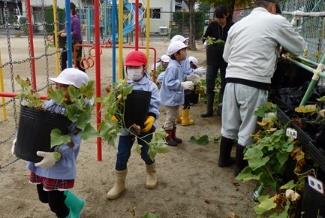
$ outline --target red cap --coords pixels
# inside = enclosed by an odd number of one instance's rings
[[[133,66],[137,67],[139,66],[143,66],[147,64],[147,58],[145,54],[143,52],[139,51],[130,51],[126,57],[125,62],[125,66]]]

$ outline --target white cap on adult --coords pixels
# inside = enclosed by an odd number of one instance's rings
[[[172,55],[176,53],[177,52],[182,49],[187,48],[187,44],[186,46],[183,42],[179,41],[174,41],[173,43],[172,41],[168,47],[167,51],[167,55],[171,56]]]
[[[160,59],[162,62],[168,63],[170,61],[170,57],[167,55],[162,55]]]
[[[185,38],[184,36],[180,35],[177,35],[173,36],[170,42],[172,42],[179,41],[185,43],[185,41],[189,39],[190,38]]]
[[[66,68],[55,78],[50,78],[50,80],[56,83],[67,85],[71,85],[77,88],[79,88],[83,85],[85,85],[88,83],[89,79],[88,75],[82,71],[78,69],[74,68]]]

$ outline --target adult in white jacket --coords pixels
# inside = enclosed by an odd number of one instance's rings
[[[275,69],[277,55],[277,47],[280,45],[286,50],[296,55],[303,53],[304,45],[304,40],[293,28],[289,21],[280,15],[275,15],[277,0],[256,0],[256,7],[249,15],[233,25],[229,31],[223,54],[223,58],[228,64],[226,71],[226,84],[223,101],[222,116],[222,127],[221,131],[222,137],[220,145],[220,153],[218,165],[224,167],[232,165],[234,161],[230,158],[231,149],[236,139],[237,140],[235,165],[235,172],[236,176],[247,164],[243,159],[243,151],[245,146],[251,143],[251,135],[255,130],[257,118],[254,113],[257,107],[266,102],[268,97],[268,92]]]

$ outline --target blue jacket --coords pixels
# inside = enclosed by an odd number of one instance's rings
[[[180,62],[179,62],[175,60],[171,60],[165,72],[164,78],[162,82],[160,92],[161,104],[167,106],[176,106],[183,105],[184,101],[184,90],[181,85],[181,82],[183,82],[185,78],[184,72]]]
[[[157,79],[157,81],[160,85],[161,84],[163,80],[165,75],[165,71],[164,71],[160,73]]]
[[[71,139],[74,145],[72,148],[66,144],[59,146],[55,149],[62,154],[61,159],[55,163],[53,167],[46,169],[47,168],[36,167],[33,162],[28,162],[27,168],[36,174],[36,175],[48,178],[54,179],[71,180],[75,179],[76,175],[76,160],[80,149],[81,139],[80,135],[71,135]],[[52,100],[48,100],[50,101],[45,102],[43,106],[44,109],[56,113],[65,114],[65,109],[60,105],[59,105]]]
[[[159,110],[160,108],[160,100],[159,91],[157,86],[154,82],[149,79],[147,74],[145,74],[142,78],[142,79],[138,81],[128,80],[127,83],[133,86],[133,90],[137,90],[148,91],[152,93],[149,107],[149,113],[153,114],[157,120],[160,114]],[[128,132],[124,129],[122,129],[120,135],[128,135]],[[155,127],[157,126],[156,121],[154,125]]]
[[[193,73],[193,69],[191,67],[190,62],[188,58],[184,59],[186,60],[181,61],[181,65],[185,76],[187,76]]]

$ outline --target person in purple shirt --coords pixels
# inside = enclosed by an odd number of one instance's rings
[[[74,66],[80,70],[84,71],[85,73],[85,70],[81,67],[80,62],[82,55],[82,47],[75,47],[76,44],[82,44],[81,25],[79,16],[77,15],[76,8],[75,4],[71,2],[70,4],[71,12],[71,31],[73,42],[73,58]],[[61,70],[65,69],[67,66],[67,53],[63,47],[63,51],[61,53]],[[59,36],[62,37],[66,37],[66,31],[64,30],[59,32]]]

